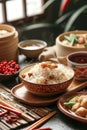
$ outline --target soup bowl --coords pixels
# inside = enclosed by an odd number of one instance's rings
[[[70,67],[72,67],[72,68],[75,72],[75,79],[81,81],[87,81],[87,51],[78,51],[80,52],[76,52],[70,53],[67,57],[67,62]]]
[[[56,52],[58,57],[64,57],[71,53],[79,51],[87,51],[87,31],[83,30],[75,30],[73,31],[65,32],[59,35],[56,39]]]

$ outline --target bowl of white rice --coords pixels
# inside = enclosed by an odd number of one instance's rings
[[[74,73],[73,69],[72,69],[69,67],[62,64],[54,63],[49,61],[45,61],[45,62],[36,63],[26,67],[21,70],[19,74],[19,77],[21,81],[30,93],[41,96],[49,96],[61,93],[62,92],[64,92],[71,83],[74,77]]]

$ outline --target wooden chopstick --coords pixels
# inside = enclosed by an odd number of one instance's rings
[[[54,115],[58,112],[57,111],[54,111],[50,112],[50,113],[39,120],[28,127],[26,130],[31,130],[35,129],[39,127],[49,119]]]
[[[20,112],[22,117],[28,121],[30,122],[35,120],[33,119],[35,118],[33,118],[26,114],[22,111],[16,108],[4,101],[0,99],[0,104],[4,105],[15,110],[19,111]]]
[[[0,108],[2,108],[10,112],[12,112],[16,114],[17,115],[21,116],[21,112],[20,112],[15,109],[13,109],[4,105],[1,105],[0,103]]]

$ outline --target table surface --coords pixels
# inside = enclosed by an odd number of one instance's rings
[[[82,129],[87,130],[87,124],[86,123],[82,123],[78,121],[76,121],[68,117],[61,112],[57,109],[57,114],[54,116],[41,126],[41,128],[51,128],[53,130],[84,130]],[[28,59],[23,55],[19,55],[19,64],[21,65],[21,69],[22,68],[32,63],[37,62],[37,59]],[[7,84],[7,87],[8,85],[10,90],[12,86],[10,84],[12,83]],[[53,106],[53,108],[57,108],[56,102]],[[21,129],[23,128],[19,129],[22,130],[26,130],[26,128]]]

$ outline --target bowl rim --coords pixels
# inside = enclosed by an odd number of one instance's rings
[[[19,69],[17,72],[10,74],[4,74],[0,73],[0,76],[12,76],[17,74],[21,71]]]
[[[69,35],[70,33],[77,34],[79,33],[80,34],[85,33],[83,34],[87,34],[87,31],[85,30],[73,30],[75,31],[71,31],[65,32],[59,35],[56,39],[56,44],[60,44],[61,46],[69,48],[78,49],[78,50],[82,48],[83,48],[83,49],[87,47],[81,47],[83,46],[79,47],[71,46],[65,45],[61,43],[62,41],[61,42],[60,38],[65,35]],[[82,32],[83,33],[81,33],[81,32]]]
[[[87,66],[87,63],[77,63],[73,61],[72,61],[68,58],[71,56],[73,56],[77,54],[86,54],[87,56],[87,51],[77,51],[79,52],[75,51],[77,52],[73,52],[69,54],[66,56],[67,62],[68,62],[75,65],[84,66],[82,65]]]
[[[44,40],[34,39],[30,39],[28,40],[24,40],[18,43],[19,50],[20,49],[27,51],[33,51],[42,49],[46,47],[47,46],[47,42],[43,41]],[[25,43],[32,42],[38,42],[44,46],[42,46],[36,49],[24,49],[22,46],[22,45],[25,41]]]
[[[23,78],[22,79],[21,72],[25,69],[31,67],[33,67],[31,66],[38,63],[34,63],[21,69],[21,71],[19,73],[19,78],[25,82],[36,85],[47,86],[52,86],[59,85],[63,83],[65,83],[73,79],[75,75],[75,73],[73,69],[71,67],[67,66],[66,67],[70,68],[72,70],[73,74],[73,76],[72,76],[67,80],[66,80],[63,82],[58,83],[54,84],[39,84],[28,81]]]
[[[4,35],[1,37],[0,36],[0,40],[3,40],[9,37],[9,38],[13,36],[14,36],[16,29],[11,25],[5,24],[1,24],[0,27],[1,30],[5,30],[9,32],[11,32]]]

